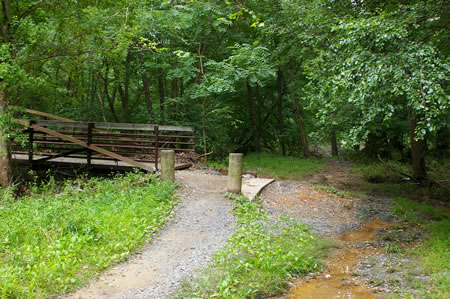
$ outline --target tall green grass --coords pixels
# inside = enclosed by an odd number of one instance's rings
[[[314,173],[327,166],[327,163],[319,159],[311,158],[313,159],[306,159],[295,157],[283,156],[278,154],[266,153],[252,153],[244,156],[244,170],[257,172],[258,175],[269,176],[279,179],[298,179]],[[221,161],[217,162],[208,162],[208,166],[219,168],[228,168],[227,161]]]
[[[212,264],[197,277],[183,285],[176,297],[181,298],[255,298],[259,296],[269,296],[279,294],[288,288],[289,279],[301,275],[321,269],[320,258],[324,256],[325,247],[330,244],[319,239],[312,235],[308,227],[289,218],[271,219],[263,209],[261,202],[249,201],[243,196],[236,197],[232,196],[234,203],[234,211],[239,229],[228,242],[214,257]]]
[[[95,274],[112,264],[122,260],[144,243],[164,223],[176,203],[174,199],[175,189],[174,185],[160,182],[153,176],[144,174],[125,174],[109,179],[95,178],[89,179],[83,178],[67,181],[60,186],[51,179],[49,183],[32,186],[33,194],[16,201],[5,196],[0,204],[0,297],[22,298],[55,296],[72,290],[77,286],[86,282]]]

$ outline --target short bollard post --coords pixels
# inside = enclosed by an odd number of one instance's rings
[[[162,151],[161,152],[161,180],[164,181],[175,181],[175,152],[172,150],[164,150]]]
[[[230,153],[229,158],[228,181],[228,192],[239,194],[241,192],[242,180],[243,158],[243,154],[239,153]]]

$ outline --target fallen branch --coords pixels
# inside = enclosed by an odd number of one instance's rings
[[[441,182],[446,182],[444,181],[436,181],[429,178],[427,180],[423,181],[415,179],[414,177],[406,173],[405,173],[393,166],[388,164],[386,161],[382,160],[380,156],[378,154],[377,156],[379,161],[387,167],[395,172],[396,172],[408,178],[417,184],[424,187],[432,187],[433,185],[437,185],[441,187],[450,192],[450,188],[440,183]]]
[[[214,153],[212,152],[208,152],[210,153],[207,153],[200,155],[197,157],[198,159],[204,157],[208,156]]]
[[[396,172],[406,177],[407,177],[413,181],[420,184],[421,183],[412,176],[403,172],[391,165],[390,165],[385,161],[381,159],[380,155],[377,155],[379,161],[387,167],[395,172]]]

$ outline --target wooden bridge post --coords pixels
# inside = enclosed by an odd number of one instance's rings
[[[155,140],[155,170],[158,171],[159,166],[158,168],[159,151],[159,127],[157,124],[154,128]]]
[[[33,166],[33,150],[34,134],[34,130],[32,127],[36,122],[32,120],[29,122],[28,135],[28,140],[29,144],[28,151],[28,160],[31,165],[32,168]]]
[[[95,123],[90,122],[88,123],[87,132],[88,133],[87,140],[87,145],[90,146],[92,142],[92,138],[93,130],[95,126]],[[90,168],[91,166],[92,151],[89,149],[87,149],[87,167]]]
[[[173,150],[164,150],[162,151],[161,152],[161,180],[164,181],[175,181],[175,151]]]
[[[242,183],[243,157],[243,154],[241,153],[230,153],[229,158],[228,181],[228,192],[234,193],[238,194],[241,193]]]

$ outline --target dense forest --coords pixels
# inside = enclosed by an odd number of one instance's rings
[[[1,146],[3,157],[0,161],[2,185],[9,184],[8,136],[14,124],[11,120],[20,109],[29,108],[52,113],[78,120],[93,121],[194,125],[198,136],[198,151],[209,152],[220,158],[232,151],[248,152],[269,151],[289,155],[302,155],[307,158],[325,146],[335,156],[339,149],[360,150],[371,156],[400,160],[411,164],[413,178],[419,182],[428,182],[426,155],[446,155],[449,146],[448,41],[449,14],[448,1],[402,0],[381,1],[377,0],[132,0],[70,0],[1,0],[0,29],[0,76]]]

